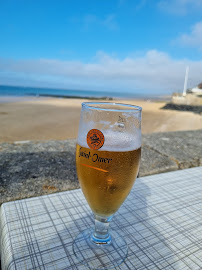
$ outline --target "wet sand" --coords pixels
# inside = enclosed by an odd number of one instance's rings
[[[43,98],[36,98],[21,101],[5,103],[0,103],[0,142],[9,142],[29,140],[62,140],[70,138],[75,138],[77,137],[80,114],[81,104],[84,101],[88,101],[90,100],[77,99]],[[165,102],[157,102],[151,101],[149,102],[141,100],[118,100],[117,102],[139,105],[143,108],[142,133],[146,134],[147,133],[173,131],[202,129],[202,116],[191,112],[186,112],[167,110],[160,110],[165,104]]]

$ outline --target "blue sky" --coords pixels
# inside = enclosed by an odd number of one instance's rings
[[[190,69],[188,87],[192,87],[202,81],[202,0],[101,0],[56,0],[0,0],[0,84],[52,87],[80,89],[121,91],[163,94],[168,94],[183,88],[185,71],[187,64]]]

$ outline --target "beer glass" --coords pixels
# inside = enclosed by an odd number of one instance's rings
[[[82,104],[81,115],[76,150],[76,161],[77,173],[80,185],[84,195],[95,217],[95,225],[93,229],[87,229],[79,234],[74,241],[73,246],[74,253],[81,263],[92,269],[111,269],[121,264],[127,256],[128,247],[125,239],[116,232],[109,229],[109,224],[113,216],[122,204],[128,195],[133,185],[138,173],[141,153],[141,107],[131,105],[105,102],[87,102]]]

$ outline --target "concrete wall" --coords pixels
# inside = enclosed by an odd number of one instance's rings
[[[32,141],[13,143],[4,143],[0,144],[0,204],[4,202],[31,197],[62,191],[79,188],[79,184],[77,178],[75,164],[75,150],[76,140],[67,140],[65,141]],[[194,131],[172,132],[162,133],[155,133],[147,135],[143,135],[142,146],[142,154],[139,175],[143,176],[198,166],[202,166],[202,130]]]
[[[197,96],[194,94],[187,94],[184,98],[183,96],[173,95],[172,98],[172,103],[182,105],[191,105],[198,106],[202,105],[202,97]]]

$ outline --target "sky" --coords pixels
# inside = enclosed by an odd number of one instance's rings
[[[193,87],[202,81],[202,0],[47,0],[0,0],[0,85],[6,85],[46,87],[69,89],[81,89],[137,93],[142,94],[170,94],[175,91],[182,91],[183,87],[186,67],[189,66],[189,72],[188,87]]]

